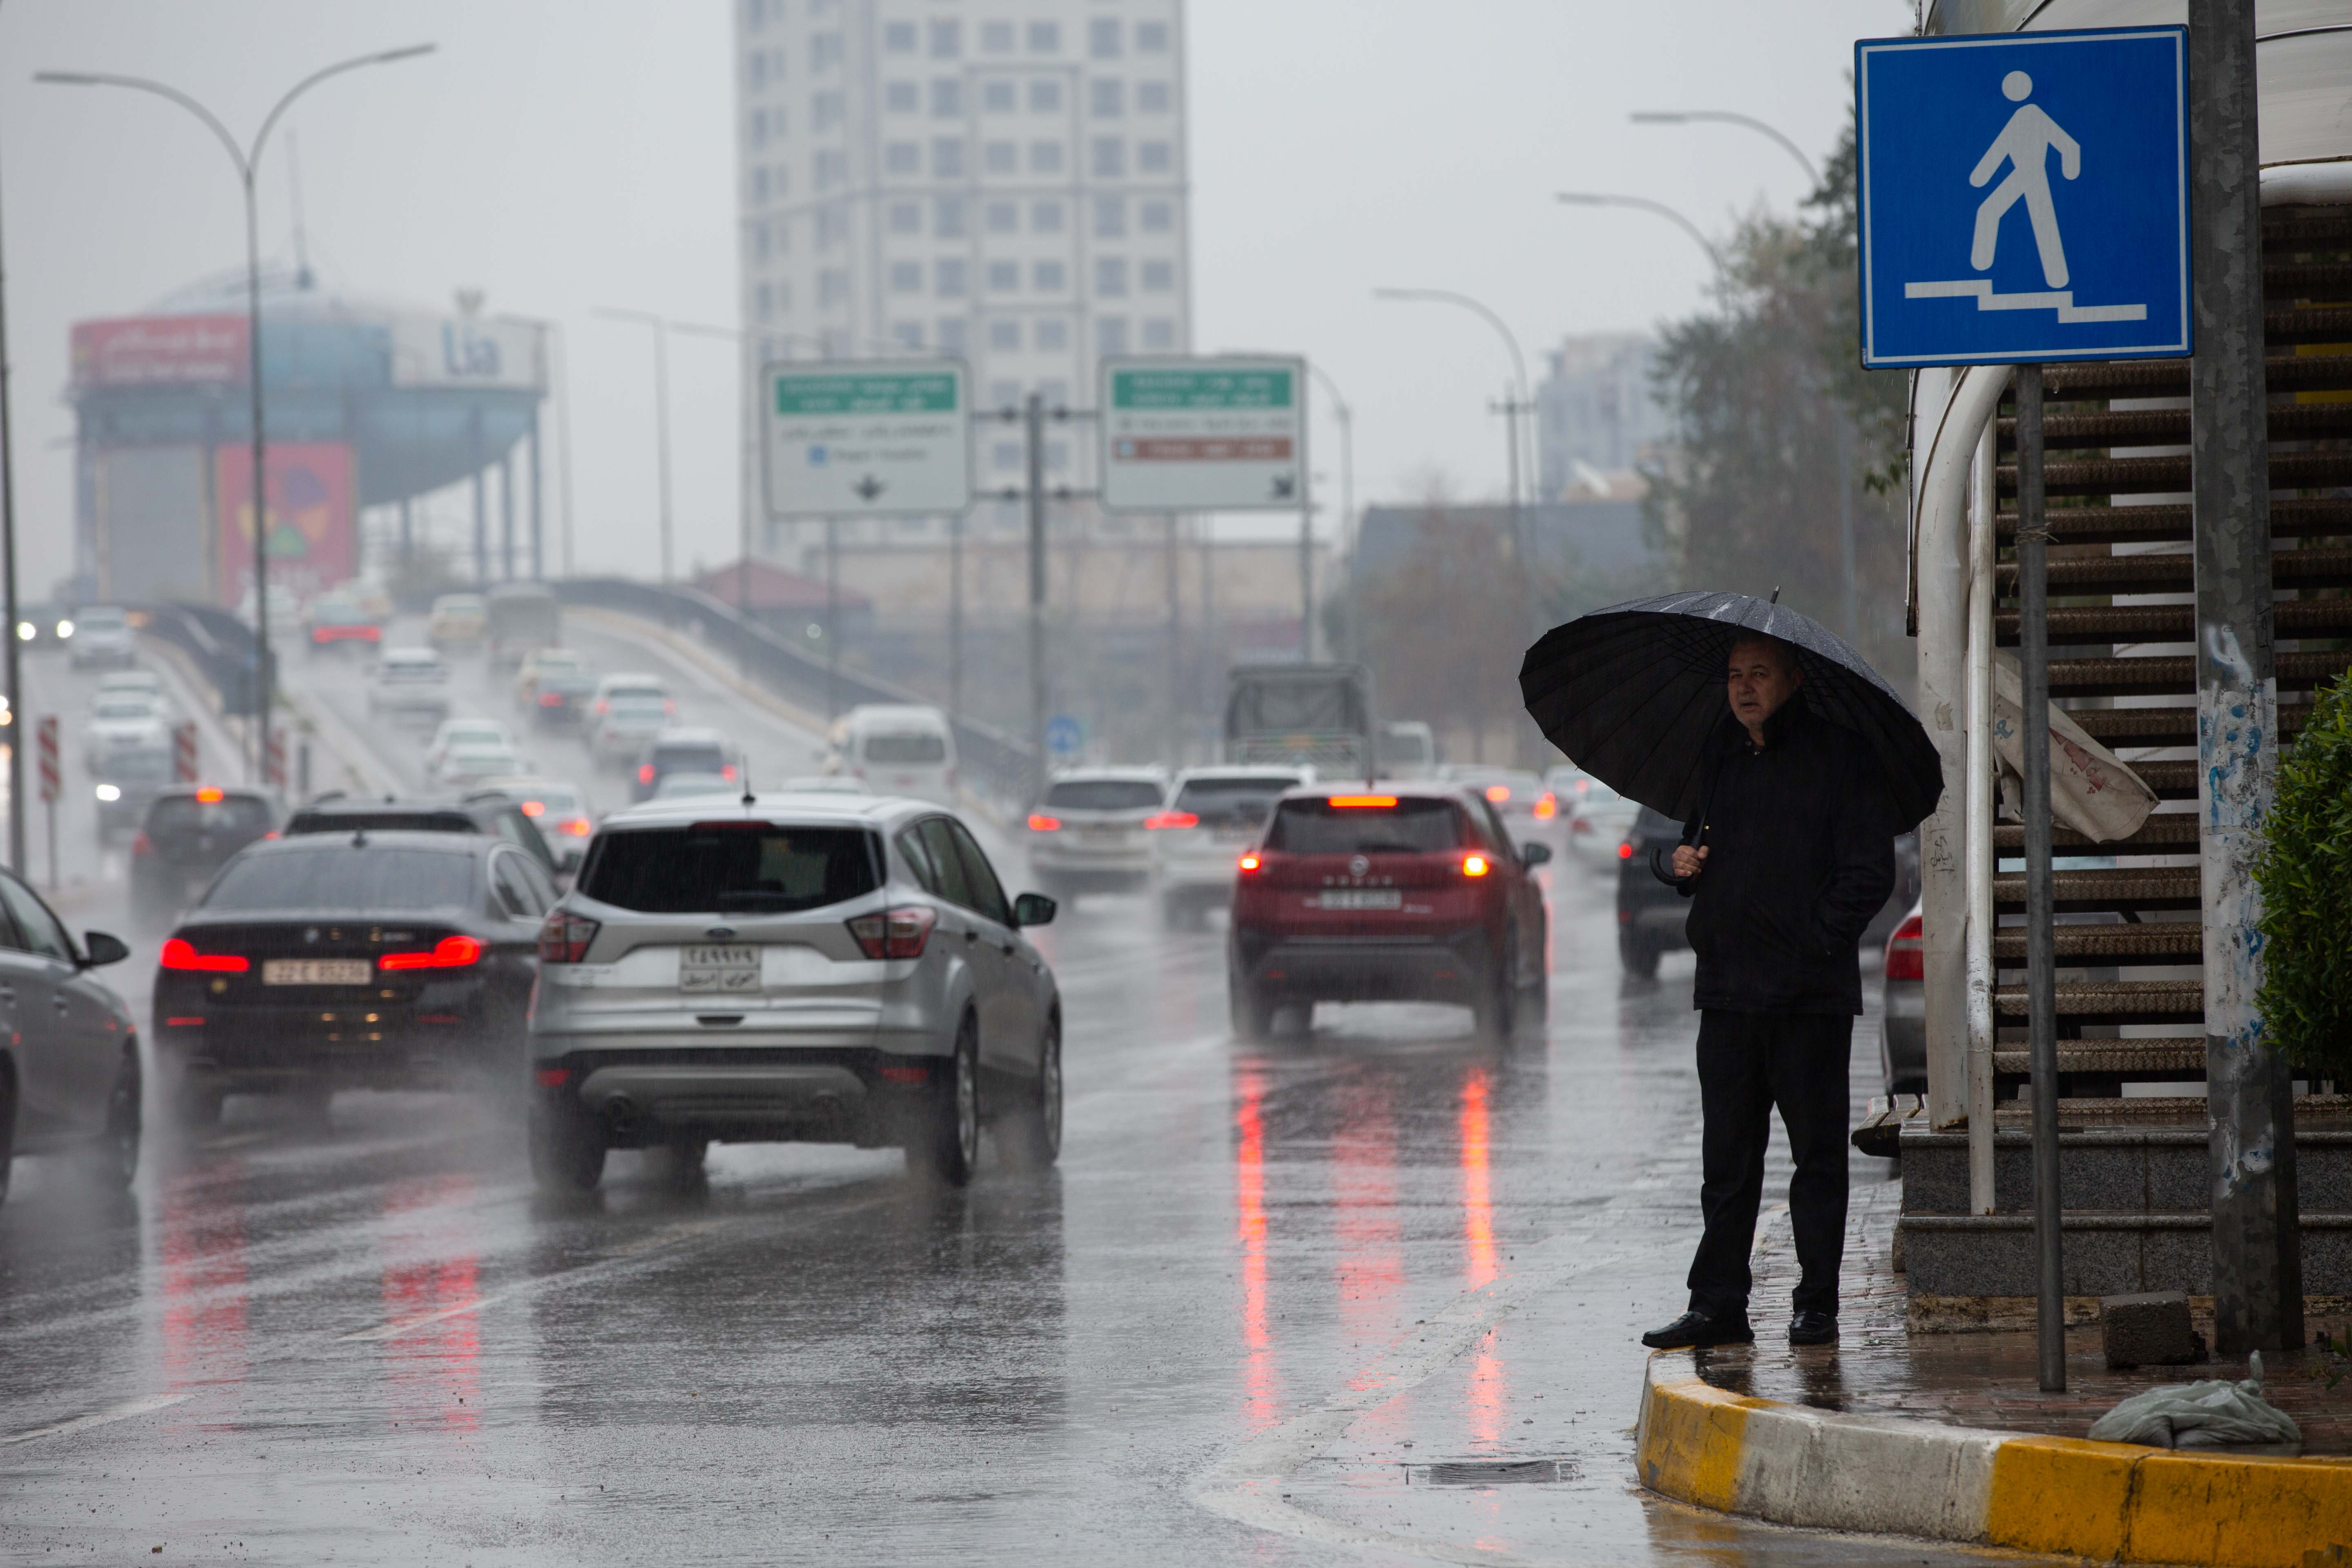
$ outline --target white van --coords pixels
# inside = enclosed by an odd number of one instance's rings
[[[830,734],[831,752],[824,771],[860,779],[876,794],[915,797],[950,806],[955,801],[957,757],[951,727],[941,710],[927,705],[866,704],[853,708],[835,722]]]

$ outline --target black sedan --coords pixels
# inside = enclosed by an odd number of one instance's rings
[[[277,828],[278,814],[272,796],[260,789],[210,785],[179,785],[164,789],[148,806],[131,845],[131,875],[132,919],[149,931],[167,925],[202,891],[228,858]]]
[[[543,869],[523,850],[488,835],[361,830],[263,840],[234,858],[164,943],[153,994],[154,1049],[182,1118],[194,1126],[216,1121],[226,1094],[249,1092],[288,1094],[320,1110],[339,1089],[518,1086],[540,924],[557,894]]]

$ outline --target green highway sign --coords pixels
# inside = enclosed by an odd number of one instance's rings
[[[776,519],[930,514],[961,511],[971,500],[966,366],[960,361],[908,361],[845,366],[838,363],[767,365],[762,440],[768,513]]]
[[[1105,359],[1100,409],[1103,505],[1112,510],[1295,510],[1305,505],[1305,362],[1297,359],[1220,358]]]

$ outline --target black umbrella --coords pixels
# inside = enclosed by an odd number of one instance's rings
[[[1626,796],[1681,821],[1700,809],[1711,741],[1731,720],[1726,698],[1726,666],[1730,648],[1745,636],[1768,634],[1795,647],[1804,678],[1798,698],[1816,714],[1864,736],[1884,769],[1885,785],[1906,826],[1928,816],[1943,788],[1939,756],[1916,716],[1854,650],[1815,621],[1784,605],[1744,595],[1688,592],[1621,604],[1553,628],[1528,651],[1520,676],[1525,705],[1549,739],[1581,768]]]

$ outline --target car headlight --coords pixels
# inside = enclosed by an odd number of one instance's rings
[[[101,803],[113,803],[121,800],[121,793],[120,787],[110,783],[101,783],[95,786],[96,798]]]
[[[61,620],[57,623],[56,631],[58,637],[62,639],[70,638],[74,634],[75,629],[74,623],[69,620]]]

